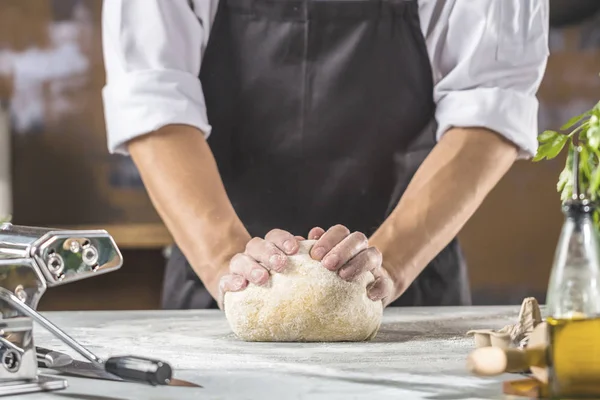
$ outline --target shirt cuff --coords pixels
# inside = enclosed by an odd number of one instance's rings
[[[482,127],[496,132],[517,146],[519,150],[518,159],[528,159],[536,155],[538,146],[537,135],[538,123],[537,119],[539,103],[535,96],[522,93],[510,89],[494,88],[479,88],[474,90],[454,91],[443,94],[437,104],[436,117],[438,124],[437,136],[438,140],[450,129],[456,127],[462,128],[475,127]]]
[[[151,70],[129,73],[108,83],[102,90],[109,153],[128,155],[126,143],[132,139],[151,132],[170,124],[184,124],[194,126],[204,133],[206,138],[210,135],[211,131],[207,116],[204,96],[199,78],[191,74],[179,71],[162,70],[158,71]]]

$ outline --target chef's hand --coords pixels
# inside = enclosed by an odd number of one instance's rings
[[[303,238],[279,229],[276,229],[269,232],[264,239],[256,237],[250,240],[247,244],[244,252],[236,254],[231,260],[229,266],[229,273],[221,278],[219,286],[219,305],[222,309],[224,294],[229,291],[234,292],[242,290],[246,288],[249,282],[259,286],[266,284],[269,279],[269,271],[280,272],[284,270],[287,260],[287,256],[296,254],[299,248],[299,243]]]
[[[352,233],[344,225],[337,225],[326,231],[320,228],[315,228],[310,231],[309,238],[317,241],[312,248],[310,254],[313,259],[320,261],[324,267],[332,271],[336,271],[341,278],[348,281],[353,281],[369,270],[374,275],[375,279],[367,288],[368,297],[374,301],[382,300],[386,307],[393,291],[393,283],[389,275],[382,265],[382,254],[376,247],[369,247],[367,238],[363,233],[357,232]]]
[[[347,228],[341,225],[336,225],[326,232],[320,228],[314,228],[309,232],[308,240],[318,240],[313,247],[310,254],[313,259],[320,261],[327,269],[337,272],[342,279],[349,281],[355,280],[363,273],[369,271],[375,276],[375,281],[369,285],[367,289],[369,298],[375,301],[382,300],[385,306],[393,288],[393,284],[387,272],[382,266],[382,257],[380,252],[374,247],[369,248],[366,236],[358,232],[351,233]],[[221,279],[219,287],[219,304],[222,309],[224,294],[229,291],[233,292],[245,289],[250,281],[259,286],[266,284],[269,278],[269,270],[275,272],[282,272],[285,267],[288,255],[292,255],[297,253],[299,246],[298,242],[305,239],[282,230],[277,229],[268,233],[264,239],[254,237],[247,245],[245,251],[234,256],[230,263],[229,273]]]

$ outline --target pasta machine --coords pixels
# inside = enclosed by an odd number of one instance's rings
[[[122,266],[123,258],[113,238],[105,230],[67,230],[19,226],[4,222],[0,226],[0,396],[65,389],[69,383],[61,377],[39,374],[33,331],[35,321],[101,370],[127,381],[142,382],[154,385],[168,385],[172,376],[171,366],[163,362],[134,356],[114,357],[104,360],[95,355],[35,310],[46,289],[117,270]]]

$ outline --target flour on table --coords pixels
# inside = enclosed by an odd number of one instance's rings
[[[362,274],[358,280],[353,282],[344,281],[334,272],[328,270],[310,257],[309,252],[315,241],[301,241],[298,253],[289,257],[285,270],[280,273],[273,273],[268,284],[262,287],[251,284],[245,289],[239,292],[227,292],[224,299],[225,313],[232,330],[240,339],[248,341],[277,342],[319,342],[362,341],[374,339],[380,327],[383,309],[381,301],[373,301],[367,297],[367,286],[374,280],[374,276],[369,272]]]

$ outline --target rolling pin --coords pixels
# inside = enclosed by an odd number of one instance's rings
[[[519,372],[530,370],[533,376],[539,381],[546,384],[548,383],[548,371],[547,350],[548,346],[547,333],[547,323],[541,322],[531,333],[527,347],[523,350],[514,348],[504,349],[496,347],[485,347],[474,350],[467,359],[467,368],[471,373],[481,376],[496,376],[504,373]]]

